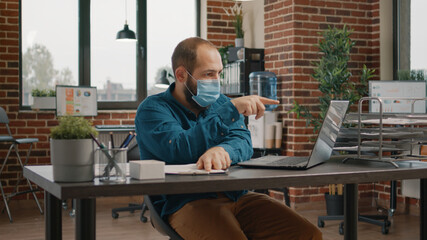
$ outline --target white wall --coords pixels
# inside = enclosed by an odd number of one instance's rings
[[[264,48],[264,0],[254,0],[252,1],[242,2],[243,10],[243,29],[245,34],[244,37],[244,42],[245,40],[244,46],[250,48]]]

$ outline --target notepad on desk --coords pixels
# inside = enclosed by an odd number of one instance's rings
[[[183,165],[166,165],[165,168],[165,173],[167,174],[186,175],[198,175],[217,174],[224,174],[228,173],[228,170],[220,170],[212,169],[211,171],[207,171],[203,169],[198,169],[196,165],[197,164],[185,164]]]

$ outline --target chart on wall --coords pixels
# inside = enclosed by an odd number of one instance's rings
[[[411,113],[412,109],[412,104],[414,101],[414,113],[426,113],[426,105],[425,100],[421,100],[415,101],[410,99],[421,99],[426,98],[426,82],[416,81],[369,81],[369,96],[372,97],[385,98],[382,99],[383,103],[383,112],[396,113]],[[380,112],[380,105],[378,101],[374,100],[369,103],[370,112]]]
[[[69,86],[57,85],[56,88],[56,106],[57,116],[63,116],[67,115],[76,116],[97,116],[97,92],[96,87],[89,87]]]

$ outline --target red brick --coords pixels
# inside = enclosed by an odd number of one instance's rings
[[[326,7],[339,8],[341,8],[341,3],[337,1],[329,1],[325,3]]]
[[[17,17],[19,16],[19,12],[16,10],[8,10],[2,9],[4,10],[0,10],[0,15],[6,17]]]
[[[38,127],[45,127],[46,125],[46,121],[35,120],[31,120],[27,122],[27,126]]]
[[[120,123],[121,125],[120,120],[104,120],[104,124],[107,125],[120,125]]]
[[[18,128],[18,134],[35,134],[36,132],[34,128]]]

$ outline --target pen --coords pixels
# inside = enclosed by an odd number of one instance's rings
[[[130,138],[124,145],[123,148],[129,147],[128,146],[129,144],[133,139],[136,135],[136,133],[134,133]]]
[[[120,148],[124,148],[123,147],[126,143],[128,139],[132,137],[132,132],[129,132],[129,134],[125,139],[120,146]]]
[[[102,149],[106,148],[105,147],[105,145],[104,144],[99,142],[93,135],[93,134],[90,133],[91,138],[93,139],[98,146],[99,147]]]
[[[111,148],[114,148],[114,143],[113,134],[114,133],[110,132],[111,146]]]

